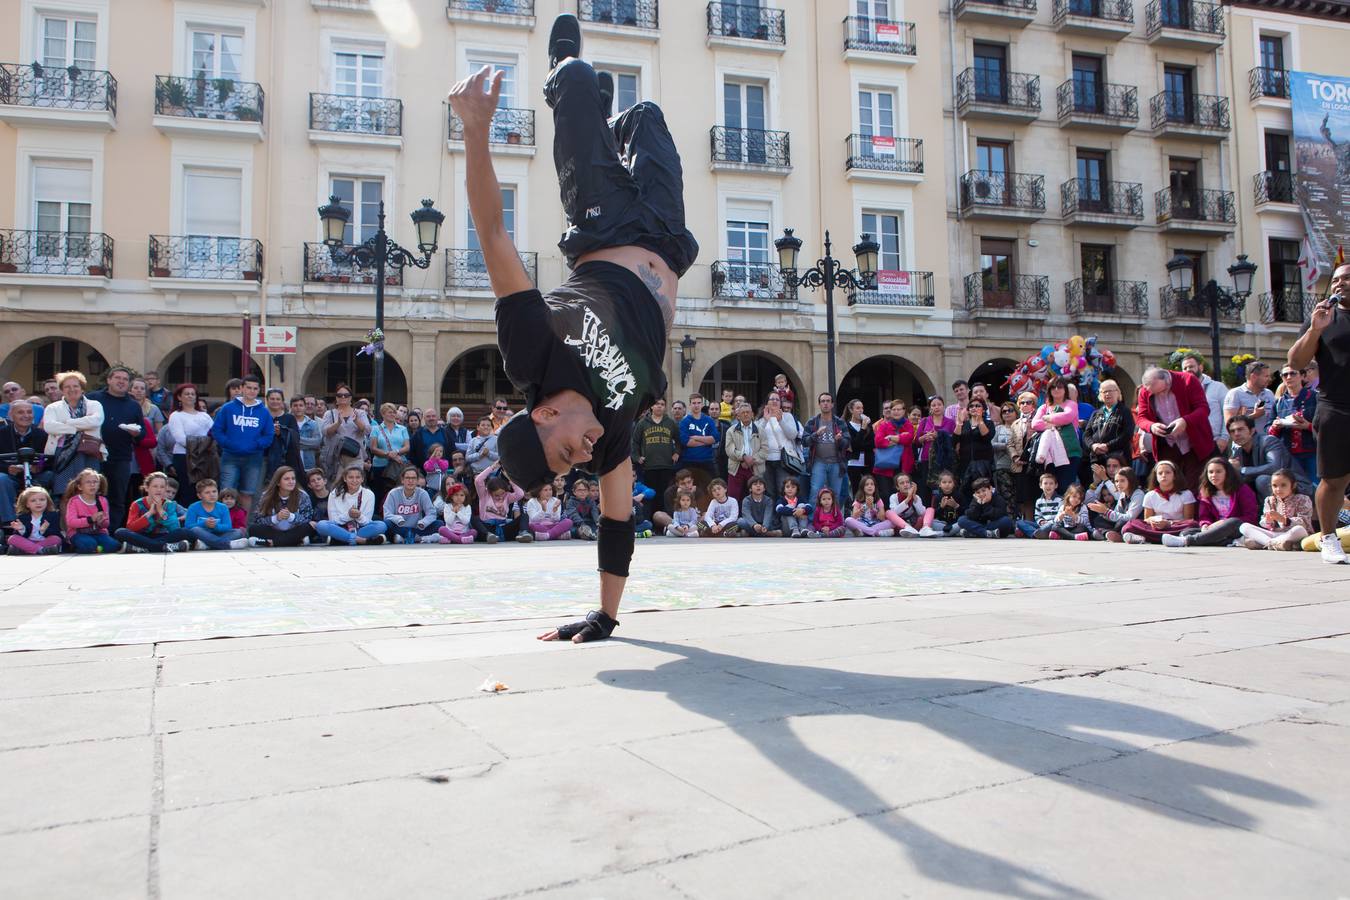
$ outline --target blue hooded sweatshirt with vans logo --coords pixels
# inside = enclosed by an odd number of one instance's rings
[[[241,398],[235,398],[222,406],[217,412],[211,433],[223,452],[243,456],[260,454],[270,446],[274,438],[274,421],[261,399],[251,406],[246,406]]]

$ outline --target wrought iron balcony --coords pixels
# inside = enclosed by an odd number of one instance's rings
[[[1054,26],[1058,29],[1072,28],[1095,31],[1102,29],[1119,30],[1128,33],[1135,20],[1133,0],[1054,0],[1052,18]]]
[[[962,175],[960,181],[961,210],[966,214],[989,209],[1000,211],[1019,211],[1039,216],[1045,212],[1044,176],[1038,175],[996,171],[972,170]]]
[[[580,21],[608,25],[614,25],[652,30],[659,29],[658,0],[578,0],[578,8],[577,15]]]
[[[305,242],[304,247],[304,280],[308,283],[318,283],[364,285],[374,285],[376,277],[374,268],[365,269],[359,267],[351,260],[335,262],[328,246],[321,242]],[[389,266],[386,270],[386,286],[402,286],[402,268]],[[341,250],[350,252],[351,246],[344,246]]]
[[[478,13],[486,13],[498,15],[530,17],[535,14],[535,0],[448,0],[448,9],[453,12]]]
[[[924,173],[923,139],[852,134],[846,138],[847,150],[846,169],[898,173],[915,175]]]
[[[713,298],[720,300],[746,300],[797,301],[797,289],[785,280],[776,262],[750,262],[734,260],[715,260],[711,267],[712,289]]]
[[[1139,116],[1137,88],[1129,85],[1098,83],[1072,79],[1061,83],[1057,89],[1058,120],[1061,126],[1074,125],[1106,128],[1112,130],[1130,130],[1137,124]]]
[[[1194,291],[1183,295],[1167,285],[1163,285],[1159,290],[1161,316],[1164,320],[1187,319],[1199,319],[1208,321],[1210,316],[1210,306],[1208,300],[1197,296]],[[1243,306],[1235,304],[1234,308],[1227,308],[1220,302],[1218,310],[1219,320],[1231,323],[1241,321],[1243,314]]]
[[[447,291],[491,291],[491,285],[482,251],[477,249],[452,249],[445,250],[445,287]],[[537,252],[520,252],[519,257],[531,281],[537,283]]]
[[[202,77],[156,76],[154,113],[158,115],[192,118],[247,122],[262,122],[264,109],[264,92],[259,84],[228,79],[209,79]]]
[[[1289,77],[1289,71],[1282,68],[1258,67],[1249,70],[1249,99],[1256,100],[1263,97],[1284,99],[1291,99]]]
[[[785,45],[785,10],[767,8],[756,5],[735,3],[722,0],[711,0],[706,8],[707,32],[710,37],[736,38]]]
[[[904,270],[891,272],[887,274],[903,276],[898,279],[891,279],[889,283],[897,286],[896,289],[856,291],[849,299],[849,305],[930,308],[935,306],[933,272]]]
[[[713,126],[710,132],[711,158],[715,166],[720,163],[741,167],[771,169],[787,169],[791,166],[789,134],[785,132]]]
[[[996,73],[971,67],[961,72],[957,79],[957,108],[962,115],[979,114],[1027,119],[1035,118],[1041,110],[1040,79],[1038,75],[1023,73]]]
[[[844,19],[844,51],[857,50],[911,57],[917,55],[916,26],[911,22],[868,17],[849,16]]]
[[[1146,6],[1146,34],[1151,41],[1166,38],[1176,41],[1222,42],[1225,32],[1221,7],[1216,3],[1199,0],[1154,0]]]
[[[151,278],[170,278],[261,281],[263,268],[263,249],[260,240],[231,237],[195,235],[185,236],[150,235],[149,240],[149,274]]]
[[[1291,172],[1262,171],[1253,176],[1255,204],[1259,206],[1268,203],[1282,203],[1291,204],[1296,202],[1294,180]]]
[[[1061,185],[1061,204],[1062,216],[1067,220],[1101,224],[1113,224],[1108,218],[1119,218],[1132,220],[1136,223],[1143,219],[1142,184],[1073,178]]]
[[[0,275],[17,274],[112,277],[113,272],[114,241],[111,237],[103,233],[0,229]]]
[[[402,100],[390,98],[374,98],[315,93],[310,93],[310,129],[318,131],[392,137],[402,136]]]
[[[1015,274],[1010,277],[1008,283],[998,283],[989,272],[974,272],[965,277],[964,283],[966,308],[977,316],[983,311],[1013,311],[1041,315],[1050,313],[1049,276]]]
[[[1204,131],[1211,131],[1223,136],[1230,129],[1229,100],[1225,97],[1168,91],[1164,91],[1152,97],[1150,101],[1151,120],[1153,129],[1159,132],[1175,132],[1183,134],[1193,134]]]
[[[1201,223],[1223,227],[1236,225],[1236,206],[1233,192],[1203,189],[1185,190],[1175,190],[1169,187],[1156,192],[1155,197],[1158,225],[1173,223],[1184,225],[1190,223]]]
[[[47,67],[35,62],[31,64],[0,63],[0,104],[43,109],[83,110],[116,113],[117,99],[117,81],[109,72],[101,70],[83,70],[73,65],[65,68]]]
[[[489,142],[493,144],[530,147],[535,146],[535,111],[531,109],[523,109],[500,107],[494,112],[489,134]],[[463,122],[451,110],[449,114],[449,140],[461,142],[464,140]]]
[[[953,17],[975,20],[1007,22],[1015,24],[1024,24],[1034,18],[1037,8],[1037,0],[956,0],[953,4]]]
[[[1075,317],[1105,315],[1138,318],[1146,318],[1149,312],[1147,283],[1138,281],[1100,281],[1080,278],[1065,283],[1066,314]]]
[[[1314,306],[1322,299],[1318,295],[1304,293],[1298,286],[1286,286],[1283,290],[1261,294],[1259,298],[1262,320],[1266,324],[1282,323],[1300,325],[1308,321]]]

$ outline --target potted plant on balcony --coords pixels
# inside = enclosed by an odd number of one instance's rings
[[[11,274],[17,272],[17,266],[6,255],[6,246],[3,238],[0,236],[0,274]]]
[[[88,274],[92,276],[97,276],[106,277],[108,273],[105,266],[100,265],[89,265],[87,268]]]
[[[224,78],[217,78],[212,83],[216,93],[217,105],[223,110],[227,105],[229,98],[233,93],[236,85],[232,79]]]
[[[179,79],[170,79],[157,87],[157,100],[161,109],[167,112],[181,111],[186,109],[188,105],[188,97],[186,87]]]
[[[261,117],[259,110],[251,106],[240,106],[235,110],[236,116],[239,121],[254,122],[260,121]]]
[[[506,143],[509,145],[520,145],[521,143],[522,137],[520,133],[515,131],[509,131],[506,135]]]

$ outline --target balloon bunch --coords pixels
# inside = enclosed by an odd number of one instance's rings
[[[1101,380],[1115,365],[1115,357],[1111,350],[1096,348],[1097,336],[1085,338],[1075,334],[1063,343],[1045,345],[1039,353],[1032,354],[1009,375],[1004,386],[1013,397],[1027,390],[1041,394],[1051,377],[1060,376],[1076,384],[1088,394],[1095,396]]]

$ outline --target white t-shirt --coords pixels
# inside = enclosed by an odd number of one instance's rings
[[[1144,506],[1156,515],[1163,516],[1172,521],[1178,521],[1184,518],[1183,511],[1185,506],[1196,503],[1196,499],[1192,491],[1173,492],[1166,500],[1157,490],[1146,493],[1144,500]]]

